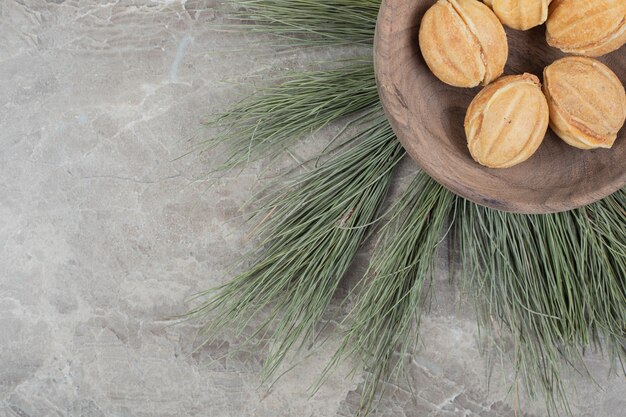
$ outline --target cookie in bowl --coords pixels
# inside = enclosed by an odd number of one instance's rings
[[[474,160],[484,166],[491,168],[508,168],[526,161],[534,154],[543,141],[549,124],[549,113],[547,101],[542,91],[539,79],[531,74],[504,76],[486,87],[474,98],[467,111],[465,121],[465,129],[468,147]]]
[[[560,59],[544,69],[544,91],[548,101],[550,112],[550,127],[563,140],[570,145],[580,149],[611,148],[616,140],[619,130],[623,127],[626,117],[626,93],[620,80],[610,68],[593,58],[578,56],[573,56]]]
[[[513,29],[520,30],[527,30],[542,24],[547,21],[549,7],[551,0],[484,0],[485,4],[489,5],[503,24]]]
[[[626,0],[552,0],[546,27],[546,38],[549,45],[560,49],[564,52],[577,55],[596,57],[609,53],[618,49],[626,43]]]
[[[447,84],[457,87],[475,87],[481,84],[485,85],[498,78],[503,72],[508,56],[508,45],[505,31],[501,23],[489,7],[477,0],[439,0],[429,8],[422,19],[419,34],[419,43],[422,54],[432,73],[440,80]]]

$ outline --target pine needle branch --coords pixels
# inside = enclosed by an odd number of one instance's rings
[[[252,267],[221,287],[200,294],[206,300],[189,313],[189,317],[208,320],[203,335],[208,343],[219,331],[230,330],[240,333],[252,318],[259,318],[261,323],[252,337],[268,333],[274,344],[266,361],[263,376],[265,380],[274,374],[290,349],[300,349],[315,338],[315,328],[370,228],[359,226],[371,224],[376,217],[387,193],[393,169],[405,153],[383,115],[379,115],[378,121],[355,137],[353,147],[334,156],[321,166],[293,181],[266,202],[263,212],[271,214],[259,230],[264,239],[264,253]]]
[[[565,213],[539,216],[514,215],[487,209],[455,197],[421,174],[393,210],[392,222],[386,226],[368,270],[361,295],[350,314],[344,341],[325,372],[346,356],[356,356],[359,364],[369,369],[361,409],[368,412],[380,382],[401,371],[403,355],[416,340],[424,292],[431,272],[431,264],[448,215],[454,205],[455,240],[460,247],[463,280],[473,292],[483,328],[510,331],[516,370],[531,395],[543,394],[550,413],[569,409],[561,373],[563,364],[582,365],[582,350],[588,347],[605,348],[613,359],[626,360],[626,189],[591,206]],[[376,217],[386,194],[392,169],[404,153],[387,124],[382,118],[351,141],[354,147],[336,154],[328,162],[297,179],[265,201],[260,229],[263,247],[262,255],[252,267],[225,285],[199,295],[203,301],[188,316],[208,321],[203,336],[207,342],[223,329],[241,333],[252,319],[262,320],[253,337],[268,335],[275,342],[265,365],[265,379],[274,373],[290,349],[303,347],[314,339],[316,326]],[[379,103],[371,58],[341,64],[340,68],[288,75],[279,85],[265,88],[208,123],[222,131],[199,147],[225,145],[229,149],[222,170],[269,156],[276,156],[292,143],[344,117],[362,111],[376,111]],[[250,33],[268,34],[288,46],[371,45],[380,0],[232,0],[240,8],[231,15]]]
[[[493,324],[510,330],[514,348],[514,358],[517,371],[531,396],[542,392],[550,413],[558,413],[559,408],[570,412],[561,375],[562,364],[575,364],[584,376],[589,374],[583,367],[582,348],[608,346],[614,358],[623,356],[626,339],[626,230],[624,223],[626,204],[626,193],[621,191],[596,204],[569,212],[546,215],[520,215],[500,212],[482,207],[466,201],[459,202],[457,221],[462,263],[476,298],[483,326],[489,330]]]
[[[229,169],[265,157],[278,155],[281,151],[298,139],[311,134],[339,119],[377,105],[379,101],[371,59],[345,61],[343,67],[333,69],[291,74],[281,84],[264,88],[240,102],[227,112],[208,122],[207,126],[221,128],[221,133],[197,145],[196,148],[211,148],[221,144],[228,145],[228,156],[219,170]]]
[[[380,5],[380,0],[337,0],[327,1],[305,0],[231,0],[235,5],[241,7],[230,16],[239,20],[242,24],[252,24],[246,26],[246,32],[270,34],[286,39],[290,45],[301,46],[344,45],[358,44],[371,45],[373,41],[376,19]]]
[[[342,358],[357,357],[357,369],[368,369],[362,400],[362,414],[368,414],[381,382],[402,371],[403,359],[409,350],[416,343],[425,289],[433,271],[433,261],[454,204],[455,196],[421,171],[393,208],[390,222],[384,226],[381,239],[376,248],[367,271],[364,291],[353,308],[346,320],[349,326],[343,342],[324,373],[329,372]]]

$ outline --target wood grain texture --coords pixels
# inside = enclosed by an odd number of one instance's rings
[[[450,190],[474,202],[500,210],[530,214],[565,211],[595,202],[626,186],[626,127],[621,130],[613,148],[584,151],[568,146],[550,130],[536,154],[524,163],[508,169],[491,169],[483,167],[472,159],[467,147],[463,124],[467,107],[480,89],[466,89],[451,87],[441,82],[431,73],[423,59],[418,45],[418,35],[421,18],[435,0],[383,0],[377,25],[374,49],[374,59],[379,92],[384,109],[397,136],[408,152],[424,171]],[[531,73],[542,79],[543,68],[565,54],[547,45],[545,38],[545,25],[524,32],[507,29],[510,53],[504,75]],[[610,67],[617,75],[626,84],[626,46],[617,51],[598,59]]]

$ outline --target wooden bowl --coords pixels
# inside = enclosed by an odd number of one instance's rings
[[[466,89],[451,87],[438,80],[430,71],[422,57],[418,42],[418,34],[421,18],[435,0],[383,0],[376,29],[374,52],[375,68],[379,92],[384,109],[397,136],[410,155],[425,172],[450,190],[476,203],[505,211],[525,213],[543,213],[565,211],[597,201],[626,186],[626,129],[621,130],[613,148],[587,151],[579,150],[564,143],[550,129],[538,152],[526,162],[508,169],[491,169],[483,167],[472,159],[468,150],[464,130],[464,119],[467,107],[480,89]],[[505,74],[533,73],[542,78],[543,68],[565,55],[561,52],[546,45],[544,25],[525,32],[507,29],[510,52]],[[622,82],[626,82],[626,46],[613,53],[599,58],[615,72]]]

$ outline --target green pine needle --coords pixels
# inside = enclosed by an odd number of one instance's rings
[[[381,0],[334,0],[330,1],[302,0],[232,0],[233,4],[242,7],[231,16],[245,24],[253,23],[245,28],[248,32],[257,33],[272,34],[287,40],[289,45],[303,46],[342,45],[359,44],[372,45],[376,20]]]
[[[444,229],[454,206],[455,196],[421,171],[392,209],[391,219],[385,226],[366,273],[363,292],[346,320],[349,326],[342,344],[326,371],[330,371],[343,357],[357,357],[357,368],[364,368],[368,370],[362,398],[362,413],[368,414],[380,383],[401,372],[403,361],[394,359],[398,352],[401,359],[416,343],[425,289],[433,271],[434,258],[444,235]]]
[[[288,184],[265,203],[263,211],[267,216],[259,231],[264,238],[263,255],[251,268],[219,288],[200,295],[207,299],[190,313],[190,317],[211,317],[205,328],[204,334],[208,341],[220,331],[227,329],[241,332],[252,317],[264,317],[255,335],[269,332],[273,345],[265,364],[263,376],[265,380],[274,374],[290,349],[301,347],[315,339],[315,329],[373,222],[374,222],[387,193],[393,169],[405,153],[383,115],[379,115],[377,122],[357,135],[352,141],[355,146],[336,155],[319,167]]]
[[[265,157],[278,155],[281,151],[298,139],[311,134],[337,120],[378,104],[378,96],[371,58],[344,62],[344,66],[333,69],[293,74],[288,76],[285,81],[275,86],[267,87],[237,104],[231,109],[208,123],[209,127],[221,128],[222,132],[198,145],[201,149],[222,144],[228,145],[227,157],[220,169],[232,168]]]
[[[463,267],[467,268],[464,275],[474,292],[484,327],[510,330],[513,344],[516,368],[530,395],[543,393],[550,412],[558,413],[559,405],[568,413],[569,409],[561,374],[562,366],[567,363],[574,365],[583,375],[590,376],[582,366],[582,349],[591,346],[599,347],[608,346],[613,358],[624,355],[626,319],[626,229],[624,222],[626,211],[626,193],[621,191],[600,202],[574,211],[547,215],[522,215],[499,212],[464,201],[460,202],[456,222]]]

